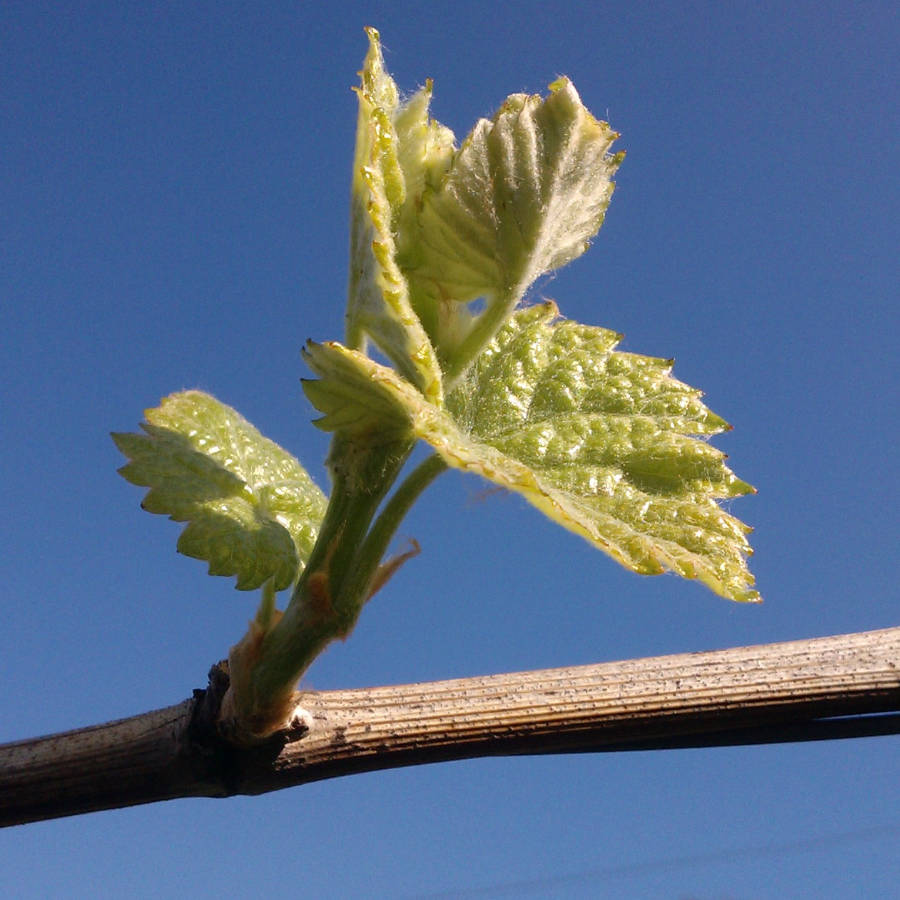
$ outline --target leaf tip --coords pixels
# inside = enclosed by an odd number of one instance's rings
[[[566,75],[560,75],[548,85],[548,90],[554,93],[564,89],[571,84],[571,80]]]
[[[369,41],[371,52],[380,53],[380,34],[377,28],[370,26],[365,26],[363,29]]]
[[[558,304],[554,299],[547,297],[542,299],[540,306],[543,310],[548,320],[554,320],[560,316],[560,312]]]

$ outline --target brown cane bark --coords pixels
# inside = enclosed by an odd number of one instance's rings
[[[900,733],[900,627],[879,631],[735,649],[420,684],[296,694],[295,730],[249,749],[232,746],[219,735],[214,724],[228,678],[216,667],[210,688],[179,704],[121,721],[0,747],[0,824],[6,825],[181,797],[257,794],[325,778],[408,765],[485,756],[713,746],[827,739]]]

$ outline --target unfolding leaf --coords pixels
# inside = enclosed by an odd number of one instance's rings
[[[454,133],[448,128],[430,117],[430,104],[433,87],[430,78],[426,85],[397,107],[394,119],[394,125],[397,141],[398,162],[403,176],[404,191],[402,204],[396,219],[396,230],[400,233],[411,233],[417,227],[415,220],[425,192],[437,188],[453,160],[456,150]]]
[[[356,438],[364,437],[369,442],[386,442],[413,436],[410,418],[420,409],[427,413],[434,409],[410,383],[392,369],[378,364],[361,352],[349,349],[337,342],[316,343],[310,340],[302,352],[307,363],[321,378],[317,380],[302,380],[303,388],[309,400],[324,415],[314,423],[324,431],[341,431]]]
[[[210,575],[236,575],[239,590],[255,589],[271,578],[276,591],[292,584],[312,549],[326,505],[326,498],[294,456],[263,436],[237,412],[204,392],[190,391],[170,395],[158,407],[145,412],[144,434],[120,433],[112,435],[117,447],[131,460],[118,471],[130,482],[150,488],[141,506],[150,512],[170,515],[173,520],[188,523],[178,540],[178,550],[186,555],[208,561]]]
[[[347,339],[352,346],[363,348],[368,334],[401,372],[432,401],[441,403],[441,371],[431,342],[410,304],[407,281],[396,263],[395,229],[408,194],[396,130],[400,126],[405,137],[402,161],[415,169],[409,177],[417,182],[425,178],[426,160],[439,155],[440,135],[428,125],[426,96],[401,109],[396,85],[384,69],[377,31],[368,28],[370,47],[362,72],[358,93],[359,111],[352,186],[350,269],[347,317]]]
[[[666,570],[701,581],[721,596],[747,601],[759,599],[744,558],[751,552],[746,536],[749,529],[716,502],[753,491],[726,467],[723,454],[698,437],[715,434],[729,427],[702,403],[700,392],[670,377],[671,362],[613,350],[620,337],[611,331],[564,321],[554,322],[556,306],[547,304],[519,311],[496,336],[448,399],[446,410],[437,409],[388,369],[339,345],[322,345],[309,362],[325,381],[338,375],[353,386],[343,401],[357,411],[326,409],[322,426],[339,428],[351,418],[361,422],[369,409],[377,407],[400,429],[429,442],[450,465],[475,473],[520,494],[554,520],[577,533],[627,567],[642,574],[657,574]]]
[[[503,314],[488,317],[499,326],[535,279],[582,254],[601,225],[614,187],[612,177],[625,154],[609,152],[618,134],[587,111],[570,81],[562,78],[552,84],[549,97],[520,94],[509,96],[492,120],[480,120],[455,157],[437,189],[423,193],[418,231],[401,234],[400,260],[412,289],[413,305],[426,323],[432,319],[425,311],[430,304],[440,307],[488,297],[488,307],[498,305]],[[462,330],[453,318],[453,309],[446,310],[436,318],[438,333],[431,336],[445,357],[454,351],[447,344],[463,339]],[[477,346],[465,355],[471,357],[494,333],[480,335],[475,327]],[[444,334],[446,328],[455,328],[455,335]]]
[[[571,83],[563,77],[552,84],[549,96],[511,94],[491,120],[481,119],[458,151],[451,131],[430,118],[431,81],[404,103],[383,64],[377,32],[369,28],[370,47],[361,76],[351,224],[351,261],[347,341],[351,348],[365,350],[365,338],[370,336],[400,372],[433,402],[440,406],[445,376],[453,383],[506,319],[535,279],[579,256],[600,227],[613,190],[612,177],[625,154],[609,152],[618,135],[587,111]],[[486,308],[478,313],[467,305],[478,298],[486,299]]]

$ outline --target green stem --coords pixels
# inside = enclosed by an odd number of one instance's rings
[[[255,619],[256,623],[263,631],[267,631],[271,627],[276,610],[276,592],[274,588],[274,579],[271,578],[264,583],[262,590],[262,598]]]
[[[361,548],[350,576],[349,595],[362,598],[360,609],[368,598],[368,589],[373,576],[385,554],[390,542],[408,511],[428,485],[448,467],[438,454],[431,454],[416,467],[403,481],[385,505],[366,537]]]
[[[355,624],[366,601],[391,572],[391,563],[382,566],[383,556],[400,522],[423,490],[447,467],[441,458],[432,454],[412,471],[375,516],[413,448],[411,440],[369,448],[337,435],[332,444],[330,459],[334,486],[315,547],[283,616],[276,618],[273,595],[265,594],[259,613],[246,637],[230,652],[231,686],[223,705],[223,714],[233,735],[241,742],[253,742],[284,726],[290,711],[292,691],[304,671],[332,640],[345,637]]]
[[[454,353],[452,358],[446,362],[444,376],[444,390],[447,395],[451,392],[456,383],[471,363],[509,317],[522,294],[515,292],[506,298],[499,298],[492,303],[475,319],[472,329]]]
[[[232,687],[240,696],[235,698],[239,717],[252,723],[252,730],[261,732],[283,723],[268,721],[268,710],[280,711],[300,676],[328,643],[349,633],[366,599],[366,592],[381,558],[373,556],[375,548],[366,537],[378,508],[412,450],[412,441],[372,447],[359,446],[336,435],[331,451],[333,490],[315,547],[284,615],[262,638],[258,651],[251,655],[247,672],[232,671]],[[398,511],[402,501],[384,507]],[[387,525],[378,530],[383,535]]]

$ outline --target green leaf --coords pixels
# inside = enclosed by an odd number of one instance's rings
[[[436,190],[451,164],[456,153],[454,134],[449,128],[430,118],[429,108],[433,89],[432,81],[428,79],[425,86],[397,108],[394,120],[397,143],[398,160],[403,176],[404,196],[397,220],[396,230],[400,233],[413,233],[417,227],[416,220],[426,190]]]
[[[447,401],[447,410],[437,409],[388,369],[340,345],[322,345],[308,361],[325,380],[339,377],[352,386],[343,397],[346,407],[338,420],[336,409],[326,409],[322,427],[339,427],[350,418],[362,421],[371,407],[387,414],[396,430],[405,430],[431,444],[448,464],[475,473],[520,494],[555,521],[577,533],[633,571],[645,574],[673,573],[700,580],[718,594],[739,601],[759,600],[746,564],[748,528],[721,508],[717,501],[753,492],[726,467],[724,454],[696,436],[707,437],[729,427],[702,403],[700,392],[670,377],[671,361],[614,351],[620,336],[607,330],[564,321],[555,322],[556,305],[545,304],[520,311],[500,330]],[[309,394],[315,404],[325,389]]]
[[[297,460],[285,450],[263,436],[237,412],[204,392],[189,391],[170,395],[158,407],[145,412],[144,434],[113,433],[115,444],[130,461],[118,471],[131,483],[150,488],[141,506],[150,512],[169,515],[175,521],[188,523],[178,540],[178,550],[187,556],[208,561],[210,575],[237,575],[237,589],[253,590],[272,578],[275,591],[291,586],[310,554],[325,510],[326,498]]]
[[[601,225],[614,187],[612,177],[625,155],[609,151],[618,134],[588,112],[568,78],[552,83],[550,96],[516,94],[509,96],[491,121],[480,119],[437,188],[423,193],[417,231],[403,234],[400,261],[412,289],[413,305],[424,322],[437,321],[432,338],[444,358],[460,355],[464,364],[475,355],[539,276],[565,264],[582,254]],[[447,306],[466,302],[487,296],[489,309],[477,321],[461,326]],[[438,315],[425,313],[428,304],[443,309]],[[462,342],[462,350],[449,345]]]
[[[392,369],[378,364],[361,352],[349,349],[337,342],[317,343],[309,340],[302,354],[311,369],[322,377],[318,380],[302,380],[303,388],[309,400],[324,415],[314,423],[324,431],[339,431],[372,444],[392,442],[414,436],[410,418],[418,408],[427,411],[434,409],[409,382]]]
[[[385,70],[377,32],[368,28],[370,47],[362,70],[352,196],[350,277],[347,342],[352,349],[364,350],[369,336],[400,372],[435,404],[507,318],[535,279],[579,256],[600,227],[614,187],[611,178],[625,154],[609,152],[618,135],[587,111],[571,83],[562,77],[551,85],[549,97],[520,94],[509,96],[492,120],[481,119],[458,151],[451,131],[430,118],[431,82],[402,104],[395,84]],[[486,309],[476,315],[467,304],[486,297]]]
[[[401,372],[431,400],[440,404],[442,392],[440,367],[430,340],[410,303],[407,282],[396,261],[395,231],[409,193],[401,162],[411,169],[407,176],[421,190],[427,171],[447,149],[443,134],[427,123],[427,94],[421,93],[406,107],[401,109],[396,85],[384,69],[378,35],[374,29],[367,29],[370,45],[361,75],[357,137],[352,183],[350,273],[347,315],[347,339],[351,346],[364,349],[366,336],[370,336]],[[405,138],[402,151],[398,141],[398,127]]]

